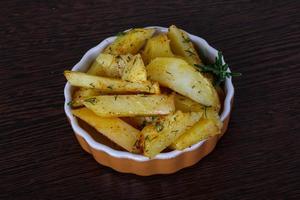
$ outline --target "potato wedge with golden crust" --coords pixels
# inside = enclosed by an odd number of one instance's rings
[[[219,107],[205,106],[197,102],[196,102],[189,98],[176,93],[177,94],[174,94],[175,109],[177,110],[181,110],[183,112],[195,112],[199,111],[212,110],[218,113],[219,111]]]
[[[110,54],[101,53],[96,59],[90,68],[87,73],[92,75],[103,76],[113,78],[118,78],[122,77],[122,76],[124,69],[133,58],[133,55],[130,54],[122,55],[115,56]]]
[[[65,71],[64,74],[67,79],[72,86],[82,87],[87,88],[96,89],[102,92],[107,93],[115,93],[119,94],[126,93],[152,93],[159,94],[160,92],[159,86],[158,83],[147,81],[139,83],[120,80],[119,79],[115,79],[109,78],[90,75],[89,75],[85,73],[73,71]]]
[[[156,120],[160,117],[157,115],[154,115],[150,116],[139,116],[129,117],[121,118],[125,121],[135,127],[139,129],[140,130],[145,127],[145,126],[156,122]]]
[[[131,55],[137,54],[140,49],[144,46],[147,40],[147,39],[151,38],[155,31],[155,29],[150,29],[136,28],[126,32],[124,32],[119,35],[114,42],[105,48],[104,53],[108,53],[111,54],[116,55],[133,54]]]
[[[182,30],[178,28],[174,25],[172,25],[171,27],[170,25],[167,35],[170,40],[170,43],[172,51],[177,55],[184,57],[184,58],[187,62],[193,66],[195,65],[193,64],[202,64],[202,62],[197,52],[194,47],[192,42],[189,38],[188,34]]]
[[[198,143],[200,141],[219,134],[222,133],[220,129],[213,120],[204,118],[203,117],[200,121],[195,124],[192,128],[188,130],[184,133],[176,140],[174,141],[170,147],[170,148],[180,150],[182,150],[193,145],[194,144]]]
[[[101,76],[105,76],[109,77],[118,78],[122,76],[124,69],[128,64],[131,60],[133,56],[131,54],[116,56],[109,54],[101,53],[96,59],[87,72],[87,74]],[[100,91],[94,89],[86,88],[80,88],[74,92],[73,97],[72,106],[74,107],[78,107],[83,105],[81,101],[88,97],[100,95]]]
[[[104,117],[122,117],[141,116],[164,115],[169,114],[175,110],[174,102],[174,98],[172,95],[168,96],[169,95],[103,95],[89,98],[84,100],[83,104],[99,116]]]
[[[150,79],[156,81],[163,86],[168,87],[177,92],[183,95],[188,97],[197,102],[207,106],[220,107],[219,99],[216,91],[213,85],[199,72],[185,61],[179,58],[164,58],[160,57],[153,60],[146,67],[149,80]]]
[[[115,56],[114,56],[110,54],[100,53],[94,61],[87,72],[88,74],[100,76],[104,76],[106,75],[106,71],[109,66],[111,66],[115,59]]]
[[[101,92],[97,90],[88,88],[78,88],[78,90],[76,90],[73,94],[71,105],[73,107],[78,107],[83,106],[83,103],[84,99],[88,98],[92,96],[97,96],[101,94]]]
[[[82,120],[86,122],[93,127],[102,134],[117,144],[125,149],[130,152],[138,152],[135,145],[136,145],[140,131],[134,128],[120,119],[118,118],[104,118],[100,117],[95,114],[90,110],[86,108],[82,108],[78,109],[72,110],[73,115],[74,115]]]
[[[170,145],[187,130],[193,126],[202,116],[202,112],[181,113],[183,112],[179,111],[178,110],[175,114],[171,114],[167,116],[161,118],[161,120],[153,124],[147,126],[141,131],[140,146],[142,147],[144,155],[150,158],[154,157]]]
[[[167,34],[161,34],[151,38],[147,41],[146,45],[142,53],[142,56],[145,63],[147,64],[152,60],[157,57],[174,57],[174,55],[171,50],[170,43],[170,41],[166,35]]]
[[[200,141],[216,135],[221,134],[221,131],[223,124],[219,117],[218,113],[213,110],[209,109],[203,111],[203,113],[202,117],[199,122],[193,125],[193,127],[181,135],[178,139],[174,141],[170,147],[170,148],[180,150],[184,149],[193,145]]]
[[[144,63],[140,54],[138,54],[134,56],[133,57],[131,60],[124,68],[122,76],[122,80],[134,82],[142,82],[147,81],[147,76],[146,69]]]

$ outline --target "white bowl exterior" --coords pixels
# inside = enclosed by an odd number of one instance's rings
[[[92,148],[105,152],[111,156],[118,158],[124,158],[142,162],[150,160],[148,158],[142,155],[134,154],[129,152],[116,150],[111,148],[96,141],[82,128],[80,127],[76,118],[72,115],[71,108],[68,104],[72,99],[72,95],[74,88],[68,82],[64,89],[65,102],[64,109],[67,116],[70,120],[71,125],[74,132],[84,138],[86,141]],[[80,61],[72,68],[72,71],[80,71],[84,72],[87,71],[90,65],[95,59],[100,52],[109,44],[114,41],[116,37],[109,37],[93,48],[87,51]],[[203,39],[197,36],[188,33],[189,36],[193,43],[197,45],[201,50],[205,57],[213,62],[218,53],[218,51],[212,47]],[[234,89],[231,78],[227,78],[225,82],[225,88],[226,98],[225,96],[223,111],[220,117],[223,122],[225,118],[227,118],[230,113],[231,107],[231,101],[233,97],[234,93]],[[183,153],[183,152],[192,151],[196,149],[203,144],[205,140],[203,140],[182,151],[174,150],[169,152],[163,153],[158,154],[154,159],[168,159],[173,158]],[[154,28],[160,32],[166,32],[169,30],[166,28],[157,26],[145,27],[148,28]],[[225,63],[224,58],[222,63]],[[230,71],[230,69],[227,70]]]

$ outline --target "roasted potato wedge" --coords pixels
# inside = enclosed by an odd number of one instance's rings
[[[210,106],[218,108],[220,105],[219,99],[216,91],[213,85],[200,73],[185,61],[179,58],[164,58],[160,57],[153,60],[146,66],[148,77],[153,80],[156,81],[163,86],[168,87],[177,92],[192,99],[193,100],[206,106]]]
[[[142,54],[143,59],[146,64],[147,64],[152,60],[157,57],[173,57],[174,55],[171,50],[170,44],[170,40],[168,38],[166,34],[162,34],[155,36],[148,40],[146,44],[145,48]]]
[[[159,118],[159,115],[154,115],[152,116],[138,116],[130,117],[120,118],[122,119],[126,122],[139,129],[141,129],[145,127],[147,125],[155,123]]]
[[[223,124],[223,123],[220,118],[220,117],[216,111],[212,109],[204,109],[203,113],[203,117],[204,119],[208,119],[214,121],[215,125],[220,129],[222,128]]]
[[[212,110],[218,113],[219,111],[219,107],[205,106],[197,102],[196,102],[189,98],[178,94],[175,94],[174,96],[175,108],[176,110],[180,110],[183,112],[195,112],[199,111]]]
[[[96,59],[90,68],[87,73],[92,75],[103,76],[113,78],[118,78],[122,77],[124,69],[133,58],[133,55],[130,54],[122,55],[115,56],[110,54],[101,53]]]
[[[141,131],[141,135],[140,144],[143,149],[144,155],[150,158],[152,158],[170,145],[180,136],[187,130],[193,126],[202,116],[202,112],[181,113],[183,112],[178,111],[174,114],[171,114],[165,117],[161,117],[161,121],[157,121],[156,123],[147,126]]]
[[[195,65],[193,64],[202,64],[202,62],[197,52],[194,47],[192,42],[189,37],[187,33],[182,30],[178,28],[174,25],[172,25],[171,27],[170,25],[167,35],[170,40],[170,43],[172,51],[177,55],[184,57],[184,58],[187,62],[193,66]]]
[[[170,148],[180,150],[182,150],[191,146],[194,144],[198,143],[200,141],[221,133],[221,131],[214,121],[215,120],[208,119],[204,117],[191,128],[181,135],[178,139],[174,141],[170,147]]]
[[[138,137],[140,131],[134,128],[120,119],[118,118],[103,118],[98,116],[88,109],[86,108],[82,108],[78,109],[72,110],[73,115],[77,117],[86,122],[93,127],[102,134],[117,144],[125,149],[130,152],[138,152],[135,145],[137,144]]]
[[[150,29],[136,28],[126,32],[124,32],[119,35],[114,42],[105,48],[104,53],[108,53],[111,54],[116,55],[133,54],[131,55],[137,54],[140,49],[144,46],[147,40],[147,39],[151,38],[155,31],[155,29]]]
[[[122,78],[122,80],[134,82],[142,82],[147,81],[147,76],[146,69],[144,63],[140,54],[134,55],[130,62],[126,65],[123,71]]]
[[[122,76],[124,68],[125,68],[132,59],[133,56],[131,54],[116,56],[114,56],[110,54],[101,53],[96,59],[87,72],[87,74],[101,76],[111,77],[115,78],[119,78]],[[80,88],[74,93],[73,97],[72,106],[75,107],[82,106],[82,100],[89,97],[94,96],[100,95],[100,91],[94,89],[86,88]]]
[[[98,90],[87,88],[79,88],[79,89],[75,91],[72,98],[72,102],[71,103],[72,107],[76,107],[83,106],[83,103],[84,99],[89,98],[87,97],[97,96],[101,94],[102,93]]]
[[[175,108],[176,111],[179,110],[183,112],[203,112],[203,118],[213,120],[216,126],[220,128],[222,127],[222,123],[220,119],[218,114],[219,110],[214,107],[209,106],[205,106],[194,101],[184,96],[182,96],[178,94],[174,94],[174,98]]]
[[[140,116],[163,115],[169,114],[175,110],[174,102],[174,98],[171,94],[170,96],[166,95],[104,95],[102,96],[92,97],[84,100],[83,104],[90,109],[99,116],[104,117],[121,117]]]
[[[107,72],[106,74],[107,67],[108,68],[111,66],[115,59],[115,56],[114,56],[110,54],[100,53],[95,60],[87,72],[88,74],[100,76],[106,76]],[[116,74],[120,74],[119,73],[114,70],[115,75]]]
[[[112,55],[108,54],[100,54],[93,63],[87,72],[87,74],[94,75],[103,75],[105,74],[102,66],[110,66],[114,58]],[[87,98],[91,96],[96,96],[100,94],[101,93],[97,90],[88,88],[78,88],[74,93],[72,99],[72,107],[78,107],[83,105],[82,102],[85,98]],[[101,62],[101,66],[100,64]]]
[[[64,74],[66,78],[69,82],[71,85],[81,87],[95,89],[105,93],[129,93],[127,92],[136,93],[140,93],[138,92],[147,93],[156,93],[156,94],[160,93],[160,91],[158,83],[147,81],[140,83],[125,81],[122,80],[109,78],[90,75],[89,75],[85,73],[72,71],[65,71]]]
[[[202,116],[201,120],[195,124],[192,128],[188,130],[179,137],[169,148],[181,150],[193,145],[200,141],[221,133],[221,129],[223,125],[222,121],[221,121],[217,112],[211,109],[205,109]]]

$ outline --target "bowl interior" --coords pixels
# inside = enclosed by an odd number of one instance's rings
[[[93,148],[104,151],[112,156],[133,159],[140,161],[145,161],[150,159],[142,155],[133,154],[123,150],[123,149],[111,141],[81,120],[74,117],[71,112],[71,108],[66,104],[72,100],[72,94],[75,88],[67,83],[65,87],[65,111],[69,119],[74,132],[78,134],[84,138]],[[96,58],[98,54],[102,52],[107,45],[114,41],[115,37],[109,37],[103,41],[95,47],[89,50],[83,57],[72,69],[74,71],[80,71],[85,72]],[[196,47],[206,59],[210,62],[214,62],[216,56],[218,51],[212,47],[203,39],[197,36],[189,34],[190,38]],[[233,96],[234,91],[232,83],[231,78],[227,78],[225,82],[224,91],[226,95],[223,105],[223,110],[221,114],[221,119],[222,121],[229,115],[230,111],[230,102]],[[201,141],[196,144],[182,151],[173,150],[171,151],[165,151],[157,155],[154,159],[165,159],[174,157],[186,151],[191,151],[198,147],[202,145],[204,141]],[[153,26],[148,28],[155,28],[157,31],[157,33],[165,33],[169,29],[162,27]]]

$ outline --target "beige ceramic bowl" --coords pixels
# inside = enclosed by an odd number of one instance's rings
[[[68,82],[65,86],[64,92],[65,98],[65,104],[64,108],[67,116],[78,140],[83,149],[94,157],[97,162],[105,166],[107,166],[117,171],[125,173],[131,173],[144,176],[159,174],[168,174],[173,173],[179,170],[193,165],[211,152],[220,138],[225,132],[227,128],[230,116],[232,101],[233,103],[234,90],[231,78],[227,78],[225,84],[225,88],[226,97],[223,106],[223,111],[221,115],[221,119],[224,124],[222,130],[222,134],[200,142],[182,151],[175,150],[173,151],[160,153],[155,158],[151,159],[144,156],[131,153],[122,150],[114,145],[100,134],[87,126],[72,115],[71,109],[67,104],[71,99],[74,89]],[[74,71],[80,71],[85,72],[100,52],[109,44],[114,41],[116,37],[109,37],[93,48],[86,52],[82,59],[71,69]],[[217,55],[217,50],[212,47],[203,39],[195,35],[189,34],[190,38],[193,42],[210,61],[214,61],[214,59]],[[159,32],[167,32],[167,28],[159,27],[147,27],[149,28],[155,28]]]

